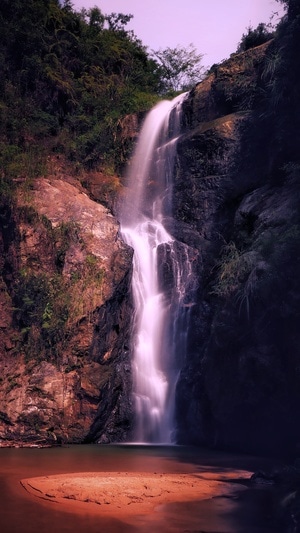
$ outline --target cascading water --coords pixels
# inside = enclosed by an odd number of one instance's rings
[[[129,170],[128,179],[128,191],[121,217],[121,231],[124,241],[134,249],[132,288],[135,311],[133,330],[133,390],[136,418],[136,423],[134,439],[136,442],[169,443],[173,442],[174,424],[174,410],[176,382],[185,353],[190,305],[186,300],[187,294],[191,294],[194,282],[190,249],[185,245],[175,240],[169,232],[172,225],[172,178],[176,148],[176,144],[180,129],[181,106],[185,94],[171,101],[160,102],[146,117]]]

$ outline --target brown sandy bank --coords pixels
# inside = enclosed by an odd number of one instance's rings
[[[145,514],[152,512],[159,505],[177,502],[199,501],[220,496],[232,497],[239,491],[245,489],[243,485],[234,482],[234,480],[249,479],[251,473],[247,471],[226,471],[222,470],[213,472],[188,474],[138,473],[92,472],[55,475],[23,479],[21,483],[25,490],[44,501],[57,503],[62,510],[114,515]]]

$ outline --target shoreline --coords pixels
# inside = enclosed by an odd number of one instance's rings
[[[85,513],[126,518],[135,515],[143,515],[155,512],[160,506],[172,503],[179,503],[200,501],[217,497],[235,498],[237,493],[247,489],[247,485],[252,473],[248,471],[240,470],[226,471],[222,470],[217,472],[180,474],[139,472],[135,473],[113,472],[85,472],[45,476],[24,479],[20,481],[22,487],[39,502],[51,507],[54,503],[56,510],[75,513]]]

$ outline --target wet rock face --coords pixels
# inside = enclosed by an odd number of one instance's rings
[[[127,438],[131,423],[131,406],[130,399],[131,377],[128,348],[131,310],[129,291],[132,251],[118,238],[118,224],[106,208],[90,199],[76,181],[50,178],[37,180],[28,198],[20,195],[16,206],[7,215],[6,228],[1,234],[2,262],[0,333],[1,340],[0,359],[0,439],[4,442],[44,442],[121,441]]]
[[[176,236],[199,251],[198,274],[199,285],[197,305],[193,307],[188,360],[182,370],[177,389],[178,441],[258,453],[295,452],[300,442],[299,418],[300,412],[299,359],[299,260],[300,238],[299,201],[299,168],[287,169],[284,179],[278,180],[278,175],[270,173],[270,168],[275,169],[273,153],[271,162],[262,153],[271,154],[268,136],[260,132],[261,124],[258,117],[263,111],[255,89],[260,76],[267,44],[234,57],[219,67],[202,83],[197,86],[185,103],[185,132],[179,142],[174,191],[174,209]]]

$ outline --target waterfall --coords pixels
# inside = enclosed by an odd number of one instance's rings
[[[133,394],[136,417],[134,440],[138,442],[161,443],[171,443],[174,439],[174,410],[176,382],[185,356],[189,314],[191,305],[187,299],[191,293],[194,282],[190,248],[172,238],[172,181],[177,139],[180,131],[181,105],[185,95],[181,95],[172,101],[164,101],[155,106],[146,118],[137,143],[136,149],[128,170],[128,190],[121,215],[121,233],[124,241],[134,249],[132,288],[134,306],[133,337],[132,341],[133,351]]]

